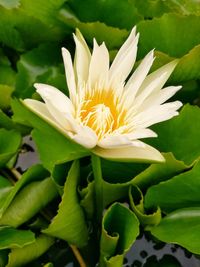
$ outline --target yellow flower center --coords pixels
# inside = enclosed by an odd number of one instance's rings
[[[83,125],[87,126],[94,130],[97,135],[99,140],[103,138],[106,135],[111,133],[117,129],[125,124],[125,116],[126,112],[119,103],[120,103],[119,98],[116,97],[111,90],[105,91],[107,90],[94,90],[92,94],[87,92],[85,99],[82,103],[80,110],[79,117]]]

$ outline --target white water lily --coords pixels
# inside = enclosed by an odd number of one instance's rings
[[[102,157],[114,160],[153,161],[163,161],[164,159],[158,150],[146,144],[138,139],[153,137],[158,135],[150,129],[148,127],[156,123],[170,119],[178,114],[177,110],[181,107],[182,103],[178,101],[167,103],[163,103],[174,95],[182,86],[170,86],[162,89],[178,62],[173,61],[155,71],[148,75],[148,73],[154,61],[153,51],[147,54],[128,80],[127,79],[132,69],[136,59],[139,34],[136,34],[136,28],[133,28],[128,38],[118,52],[110,67],[109,62],[109,54],[104,42],[99,46],[95,40],[92,55],[83,37],[79,31],[74,36],[76,47],[75,57],[73,65],[69,51],[64,48],[62,50],[68,88],[69,90],[69,98],[59,90],[52,86],[44,84],[35,84],[37,91],[43,99],[45,103],[30,99],[25,99],[24,102],[31,110],[53,125],[69,138]]]

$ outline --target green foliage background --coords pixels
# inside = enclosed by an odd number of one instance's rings
[[[70,260],[76,262],[69,249],[69,245],[78,246],[89,267],[99,261],[101,267],[108,266],[112,267],[122,266],[124,256],[138,236],[140,229],[150,232],[152,238],[167,243],[176,243],[194,254],[200,255],[200,177],[200,140],[199,136],[200,128],[200,42],[200,2],[193,0],[148,0],[144,1],[130,0],[34,0],[0,0],[0,267],[43,266],[62,266]],[[163,152],[166,162],[161,164],[114,163],[102,159],[98,164],[102,172],[98,174],[102,192],[101,207],[106,209],[101,226],[97,230],[95,199],[95,187],[92,172],[96,166],[89,160],[90,152],[76,144],[71,143],[52,127],[25,108],[18,99],[30,98],[39,99],[33,86],[35,81],[54,85],[68,95],[61,55],[61,47],[65,47],[74,55],[74,45],[72,34],[79,27],[91,48],[94,36],[99,43],[104,41],[109,49],[111,60],[135,24],[140,35],[139,48],[137,59],[138,63],[148,51],[155,48],[156,59],[151,71],[174,59],[179,59],[179,63],[167,84],[182,85],[183,89],[174,97],[185,104],[178,117],[153,127],[158,134],[158,138],[146,141]],[[17,182],[14,168],[19,154],[23,149],[23,137],[30,134],[31,131],[42,165],[33,166],[24,172]],[[159,262],[150,259],[147,266],[181,266],[175,259],[165,257]],[[129,204],[129,209],[123,205],[123,201]]]

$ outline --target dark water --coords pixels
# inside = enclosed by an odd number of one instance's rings
[[[183,249],[175,245],[166,244],[162,244],[159,246],[155,244],[152,240],[148,240],[145,236],[143,236],[136,241],[129,252],[127,253],[124,265],[124,267],[149,267],[147,262],[151,259],[155,258],[158,260],[162,259],[166,255],[170,255],[176,258],[182,267],[200,267],[200,259],[198,259],[192,254],[187,252]],[[21,169],[23,171],[34,164],[38,163],[39,159],[35,151],[35,147],[33,142],[30,137],[25,137],[24,142],[25,143],[24,148],[24,153],[20,154],[16,167]],[[69,263],[64,267],[74,267],[75,265],[73,263]],[[174,265],[165,265],[165,267],[170,267]],[[155,267],[163,267],[160,265],[155,265]],[[199,244],[200,246],[200,241]]]

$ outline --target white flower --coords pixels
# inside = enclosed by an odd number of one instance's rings
[[[177,92],[182,87],[178,86],[172,86],[161,89],[176,66],[177,62],[173,61],[148,75],[150,69],[154,60],[153,51],[147,54],[135,71],[131,74],[129,79],[127,79],[132,69],[136,59],[138,38],[139,34],[136,35],[136,29],[133,28],[128,38],[118,52],[110,67],[109,62],[109,54],[104,42],[99,46],[95,40],[92,55],[83,37],[79,31],[74,36],[76,47],[74,65],[69,52],[64,47],[62,51],[68,88],[69,88],[69,98],[60,91],[52,86],[44,84],[35,84],[37,91],[43,99],[45,103],[29,99],[23,101],[30,109],[53,125],[69,138],[102,157],[114,160],[155,161],[162,161],[164,160],[159,151],[139,140],[143,138],[156,137],[156,133],[147,127],[156,123],[170,119],[178,114],[177,110],[181,107],[182,103],[178,101],[162,104]]]

